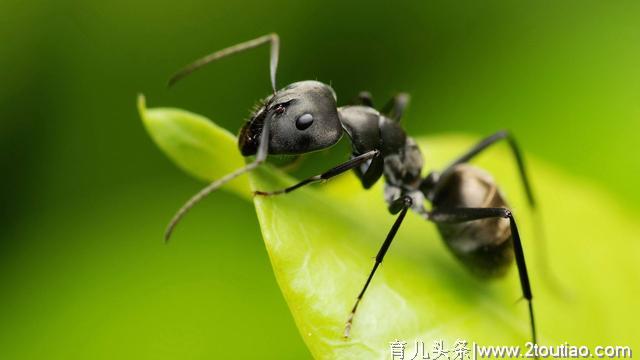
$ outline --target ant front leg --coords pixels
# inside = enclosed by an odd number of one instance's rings
[[[510,227],[513,240],[513,247],[521,285],[523,296],[527,301],[529,310],[532,338],[533,344],[537,343],[537,337],[534,316],[532,301],[532,293],[523,249],[516,222],[510,210],[503,208],[453,208],[451,209],[436,209],[431,212],[428,219],[437,223],[459,223],[490,218],[507,218],[510,223]]]
[[[321,174],[307,178],[291,186],[279,190],[266,192],[267,191],[255,191],[253,195],[260,196],[267,196],[278,195],[288,193],[306,185],[313,183],[327,180],[363,164],[379,155],[379,150],[373,150],[355,157],[337,166],[332,168]]]

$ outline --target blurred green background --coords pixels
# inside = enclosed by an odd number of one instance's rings
[[[331,83],[343,104],[365,88],[381,103],[398,90],[412,93],[412,104],[403,121],[411,134],[429,134],[454,131],[485,135],[502,128],[512,129],[527,152],[607,189],[630,212],[640,213],[640,159],[636,146],[640,137],[640,3],[632,1],[409,1],[348,3],[344,1],[139,1],[33,1],[3,0],[0,4],[0,156],[2,167],[0,248],[0,359],[98,359],[221,358],[225,356],[299,359],[309,357],[272,275],[252,205],[222,192],[198,206],[183,223],[170,246],[162,246],[161,235],[166,222],[181,203],[201,186],[173,166],[147,137],[135,110],[136,93],[145,92],[149,106],[179,106],[205,115],[236,132],[255,101],[269,93],[267,50],[261,49],[209,67],[168,92],[165,86],[166,77],[184,64],[208,52],[276,30],[282,39],[279,85],[309,78]],[[302,171],[312,171],[314,162],[307,161]],[[315,156],[327,164],[329,155]]]

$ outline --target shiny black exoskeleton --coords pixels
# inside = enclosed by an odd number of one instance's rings
[[[515,157],[529,202],[533,207],[534,201],[522,158],[514,140],[508,132],[502,131],[484,139],[441,171],[422,176],[423,158],[414,140],[406,134],[399,122],[408,101],[408,94],[398,94],[380,111],[376,110],[368,93],[359,94],[359,104],[338,107],[335,93],[331,87],[318,81],[299,81],[276,91],[275,81],[280,40],[276,34],[270,34],[214,53],[189,65],[170,80],[171,84],[204,65],[223,57],[265,44],[271,44],[271,81],[273,94],[265,99],[242,128],[239,135],[239,148],[243,156],[255,156],[255,160],[244,167],[213,182],[187,202],[173,218],[166,232],[167,239],[182,216],[198,201],[233,178],[254,169],[265,161],[268,154],[302,154],[324,149],[335,145],[345,133],[353,144],[350,160],[289,187],[274,191],[255,191],[257,196],[271,196],[291,192],[307,184],[329,179],[350,170],[355,172],[365,189],[371,188],[382,176],[385,183],[384,194],[390,212],[398,215],[378,253],[373,267],[347,319],[344,336],[348,338],[357,308],[409,209],[425,219],[435,223],[446,245],[472,273],[481,277],[495,277],[503,275],[515,258],[524,297],[528,302],[533,342],[537,342],[532,303],[532,297],[523,250],[515,220],[496,184],[487,173],[468,164],[469,160],[494,143],[502,139],[507,141]],[[428,211],[424,202],[432,203]]]

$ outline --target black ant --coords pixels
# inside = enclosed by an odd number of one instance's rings
[[[406,135],[399,122],[409,99],[408,94],[397,94],[381,111],[375,110],[369,93],[363,92],[359,95],[359,105],[337,106],[335,93],[331,87],[318,81],[302,81],[293,83],[280,90],[276,90],[276,74],[279,52],[279,36],[273,33],[213,53],[190,64],[170,79],[169,86],[203,66],[224,57],[266,44],[270,44],[270,77],[273,94],[268,96],[240,130],[238,145],[243,156],[256,156],[253,162],[213,182],[190,199],[173,217],[164,235],[167,241],[174,228],[189,209],[203,198],[227,182],[256,168],[266,160],[268,154],[303,154],[332,147],[346,133],[352,144],[352,151],[350,160],[289,187],[274,191],[254,191],[256,196],[272,196],[291,192],[305,185],[326,180],[353,169],[365,189],[371,188],[383,175],[385,180],[384,196],[390,213],[398,215],[376,257],[374,265],[346,321],[344,336],[349,336],[357,308],[409,209],[425,219],[434,222],[448,247],[461,262],[475,275],[486,278],[503,276],[515,258],[523,294],[528,303],[532,340],[536,344],[536,332],[532,302],[532,294],[522,246],[515,220],[496,184],[487,173],[466,163],[498,140],[506,140],[515,158],[529,203],[533,208],[535,204],[522,156],[513,137],[507,131],[500,131],[484,139],[440,172],[433,172],[422,178],[423,157],[414,140]],[[426,200],[432,203],[431,211],[423,205]]]

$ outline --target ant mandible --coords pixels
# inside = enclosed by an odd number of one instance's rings
[[[192,63],[174,75],[169,82],[170,86],[199,68],[221,58],[270,43],[270,77],[273,94],[267,97],[240,130],[238,144],[243,157],[255,155],[254,160],[243,167],[213,182],[191,198],[175,215],[168,226],[165,235],[167,241],[174,228],[189,209],[206,196],[227,182],[256,168],[265,161],[269,154],[303,154],[332,147],[346,133],[353,146],[350,160],[284,189],[273,191],[254,191],[255,196],[272,196],[288,193],[308,184],[326,180],[350,170],[354,171],[365,189],[370,189],[383,175],[385,180],[384,195],[390,213],[398,215],[375,258],[375,263],[346,321],[343,337],[348,338],[357,309],[376,271],[381,263],[409,209],[425,219],[435,223],[442,238],[450,250],[473,274],[485,278],[504,276],[515,257],[523,295],[528,304],[532,341],[536,344],[536,331],[532,301],[532,294],[523,249],[515,220],[496,184],[487,173],[466,163],[498,140],[506,140],[515,158],[530,207],[536,206],[527,176],[523,158],[513,137],[506,131],[500,131],[482,140],[440,172],[432,172],[422,178],[423,157],[415,141],[406,135],[399,122],[409,99],[407,94],[397,94],[380,112],[374,108],[370,95],[365,92],[359,94],[359,105],[337,106],[335,92],[331,87],[321,82],[308,80],[293,83],[280,90],[276,90],[276,75],[279,52],[279,36],[272,33],[210,54]],[[432,203],[431,211],[423,205],[426,200]]]

